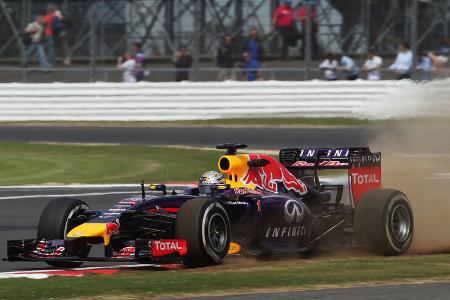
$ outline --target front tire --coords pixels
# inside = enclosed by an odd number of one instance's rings
[[[358,202],[355,213],[355,231],[356,239],[358,243],[369,247],[379,253],[385,255],[398,255],[406,252],[409,248],[413,239],[414,223],[412,208],[406,195],[400,191],[389,189],[381,189],[377,190],[372,190],[364,194]]]
[[[222,263],[228,253],[230,241],[230,222],[226,211],[220,203],[212,199],[192,199],[182,205],[178,213],[175,225],[175,237],[187,240],[187,256],[183,258],[183,262],[190,267],[202,267],[212,265],[216,265]]]
[[[68,232],[76,226],[78,225],[69,221],[75,218],[83,212],[83,211],[88,209],[88,205],[79,199],[66,197],[52,199],[44,209],[40,217],[37,233],[37,240],[48,240],[57,239],[64,240]],[[55,262],[47,261],[46,263],[52,266],[64,268],[75,268],[83,264],[80,262]],[[82,255],[87,255],[90,249],[87,246],[86,249],[82,249]]]

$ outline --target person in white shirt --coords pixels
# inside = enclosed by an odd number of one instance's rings
[[[370,49],[369,49],[367,53],[367,59],[364,64],[363,69],[363,71],[367,73],[367,80],[380,80],[381,78],[381,74],[380,70],[382,66],[383,61],[381,57],[375,55],[375,54],[374,50]]]
[[[43,15],[38,15],[40,16],[36,16],[34,21],[28,24],[25,30],[25,34],[29,36],[31,42],[29,46],[25,55],[24,61],[22,63],[22,67],[28,67],[29,62],[35,52],[37,52],[39,59],[40,66],[43,71],[47,72],[50,66],[49,65],[46,58],[43,41],[44,25],[45,24]]]
[[[126,53],[123,57],[119,57],[118,60],[117,64],[117,68],[123,70],[123,82],[136,82],[136,78],[134,72],[136,64],[136,62],[133,57],[130,53]]]
[[[338,80],[337,73],[338,66],[338,62],[335,58],[335,57],[332,53],[328,53],[326,58],[319,66],[319,70],[320,68],[323,72],[324,76],[325,79],[330,81],[337,80]]]
[[[411,77],[411,71],[413,64],[413,54],[411,50],[410,49],[410,45],[406,42],[402,42],[400,45],[400,49],[399,54],[398,52],[395,62],[388,68],[391,70],[397,72],[397,79],[399,80],[406,79],[410,79]]]

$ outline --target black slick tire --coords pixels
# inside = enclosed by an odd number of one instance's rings
[[[175,224],[175,236],[180,239],[185,239],[187,242],[187,255],[183,259],[184,264],[190,267],[203,267],[222,263],[228,253],[230,241],[230,222],[226,211],[222,205],[217,201],[212,199],[202,199],[193,199],[183,204],[179,210]]]
[[[40,217],[39,224],[38,222],[37,239],[40,240],[65,239],[66,234],[74,227],[69,224],[69,219],[75,217],[79,211],[88,209],[88,205],[79,199],[67,197],[52,199],[44,209]],[[60,262],[46,261],[49,265],[62,268],[75,268],[83,264],[80,262]]]
[[[413,212],[409,201],[406,195],[400,191],[389,189],[372,190],[364,194],[359,200],[355,211],[354,224],[356,241],[361,245],[369,248],[379,254],[386,255],[398,255],[406,252],[409,248],[413,239],[414,223]]]

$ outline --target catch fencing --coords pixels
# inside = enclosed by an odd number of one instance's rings
[[[135,84],[117,83],[70,83],[28,84],[20,83],[0,84],[0,121],[158,121],[245,118],[284,118],[288,117],[305,118],[338,118],[383,119],[415,116],[416,114],[441,115],[449,115],[448,99],[439,99],[439,95],[449,95],[448,81],[420,84],[407,81],[388,81],[370,82],[361,80],[353,82],[342,81],[334,82],[315,81],[303,82],[285,82],[277,81],[245,82],[227,81],[223,82],[139,83]],[[422,108],[421,94],[427,91],[431,85],[440,87],[432,89],[436,95],[433,100],[441,103],[437,109],[431,110]]]

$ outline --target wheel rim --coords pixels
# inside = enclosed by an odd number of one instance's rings
[[[84,205],[78,205],[71,210],[65,222],[65,223],[63,236],[64,240],[67,234],[72,228],[69,227],[69,220],[70,220],[81,210],[87,210],[88,208]]]
[[[69,226],[69,222],[72,218],[76,217],[80,210],[86,210],[89,208],[85,205],[78,205],[71,210],[66,220],[64,230],[64,234],[63,239],[66,239],[67,234],[70,230],[74,228],[76,226]],[[91,249],[91,247],[84,243],[83,247],[78,250],[76,254],[81,257],[86,257],[88,256]],[[73,264],[78,266],[78,263]],[[69,265],[71,264],[70,262]]]
[[[391,216],[391,231],[393,236],[396,241],[401,243],[405,242],[408,238],[410,234],[411,226],[411,219],[409,211],[406,206],[402,204],[398,204],[393,208]]]
[[[223,216],[217,213],[216,213],[209,218],[208,227],[208,231],[207,229],[208,235],[209,243],[212,249],[216,252],[220,252],[224,250],[226,246],[228,233],[227,232],[226,222]]]

